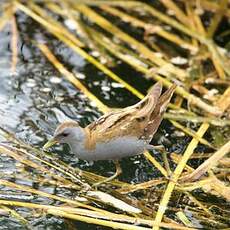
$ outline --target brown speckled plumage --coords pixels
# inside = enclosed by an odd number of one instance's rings
[[[156,83],[145,97],[141,101],[134,105],[107,113],[94,122],[83,128],[79,126],[77,122],[71,121],[64,122],[57,127],[54,136],[54,141],[62,143],[68,143],[75,154],[79,159],[94,160],[118,159],[126,156],[130,156],[142,153],[145,149],[149,147],[149,143],[157,130],[163,118],[163,114],[165,111],[175,89],[177,85],[173,85],[161,95],[162,87],[161,83]]]
[[[176,86],[174,85],[169,89],[162,95],[161,94],[162,87],[160,83],[156,83],[152,88],[146,97],[138,103],[132,106],[122,109],[118,111],[114,111],[104,115],[94,122],[89,125],[85,128],[88,138],[85,145],[86,149],[93,149],[98,142],[107,142],[107,141],[118,137],[129,136],[134,136],[145,141],[149,142],[157,130],[163,118],[163,114],[166,109],[169,102],[174,91]]]

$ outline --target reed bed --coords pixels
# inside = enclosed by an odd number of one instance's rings
[[[0,31],[9,24],[12,32],[11,46],[12,50],[12,74],[17,68],[18,52],[17,44],[20,31],[17,26],[18,20],[22,15],[32,19],[45,32],[57,39],[105,74],[107,78],[119,83],[130,93],[140,99],[145,95],[113,71],[108,61],[102,62],[100,58],[121,61],[150,81],[161,81],[166,89],[174,83],[178,85],[173,99],[165,116],[173,126],[191,140],[181,154],[162,152],[163,163],[158,161],[152,153],[146,152],[144,156],[160,174],[158,178],[138,184],[131,184],[116,180],[94,190],[92,184],[105,177],[67,165],[59,159],[18,139],[14,134],[3,128],[0,129],[0,134],[9,143],[0,145],[0,153],[13,159],[16,174],[2,174],[0,180],[0,186],[16,193],[40,197],[49,201],[49,205],[39,204],[35,202],[11,199],[0,199],[0,211],[6,215],[10,215],[27,228],[31,227],[28,219],[20,211],[20,207],[26,208],[31,216],[48,214],[77,221],[120,229],[195,229],[200,228],[221,229],[229,227],[229,212],[226,208],[230,201],[230,189],[229,158],[230,146],[229,133],[227,138],[221,133],[221,142],[211,141],[207,137],[212,135],[211,139],[215,140],[219,127],[226,127],[230,125],[230,77],[229,58],[227,50],[218,46],[214,40],[214,36],[222,20],[230,17],[228,0],[211,1],[158,0],[156,6],[139,1],[68,0],[62,1],[23,1],[15,0],[1,4]],[[29,42],[34,45],[63,77],[72,84],[104,113],[111,109],[89,90],[62,61],[49,46],[49,43],[30,37]],[[75,198],[42,191],[44,186],[51,189],[58,187],[67,194],[71,192]],[[211,12],[209,24],[205,26],[201,16]],[[190,161],[197,159],[204,159],[195,169]],[[132,30],[142,31],[138,39],[128,32]],[[199,146],[203,146],[209,150],[209,154],[198,152]],[[64,20],[71,22],[75,29],[70,30]],[[199,199],[198,191],[209,198],[205,200]],[[142,192],[142,199],[135,198],[135,192]],[[95,58],[90,51],[96,51],[100,54]],[[213,203],[210,199],[214,196],[219,202]],[[32,186],[36,181],[38,188]],[[119,24],[113,22],[118,20]]]

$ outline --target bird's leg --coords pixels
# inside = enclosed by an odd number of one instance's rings
[[[117,177],[122,173],[122,169],[121,168],[118,160],[115,160],[114,162],[116,167],[116,171],[115,174],[109,177],[104,180],[98,182],[92,185],[93,187],[97,187],[102,184],[105,183],[106,183],[113,180]]]
[[[156,145],[149,145],[151,144],[147,145],[146,149],[149,151],[152,151],[157,150],[161,151],[165,150],[164,146],[163,145],[159,145],[155,146]]]

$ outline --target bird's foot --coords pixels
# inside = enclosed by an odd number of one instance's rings
[[[110,177],[109,177],[104,180],[97,182],[92,185],[92,187],[96,189],[98,187],[103,184],[104,184],[113,180],[118,176],[120,175],[118,174],[121,174],[116,172],[115,174]]]
[[[155,151],[153,150],[157,151],[156,150],[160,151],[164,151],[165,149],[166,148],[162,145],[155,145],[157,146],[153,145],[148,145],[147,148],[148,151]]]
[[[122,170],[118,161],[115,161],[116,170],[115,174],[107,178],[106,179],[93,184],[92,187],[95,188],[99,187],[100,185],[111,181],[115,179],[117,177],[122,173]]]

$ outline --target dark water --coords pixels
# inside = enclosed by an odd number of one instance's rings
[[[34,45],[32,45],[28,38],[42,38],[49,46],[60,61],[64,63],[67,68],[73,72],[80,73],[80,80],[101,100],[110,107],[124,107],[135,103],[139,100],[120,85],[112,81],[94,67],[64,45],[45,32],[28,18],[22,15],[18,15],[18,25],[20,33],[18,45],[18,61],[15,75],[11,73],[11,55],[12,55],[10,43],[11,37],[11,28],[8,24],[0,34],[0,50],[1,54],[0,65],[0,126],[11,132],[16,134],[17,137],[25,142],[38,148],[42,147],[52,134],[55,128],[59,123],[67,118],[73,119],[77,121],[83,126],[87,125],[101,115],[95,106],[77,89],[62,77]],[[154,171],[152,166],[146,160],[143,156],[136,156],[131,158],[123,159],[121,163],[123,169],[123,173],[120,179],[124,181],[133,182],[143,182],[160,175],[158,171]],[[87,162],[76,159],[69,151],[68,146],[58,146],[53,149],[58,157],[72,166],[76,166],[86,170],[91,171],[108,176],[113,173],[113,164],[110,162],[97,162],[91,165]],[[63,219],[47,215],[36,218],[31,218],[30,222],[34,229],[108,229],[97,226],[77,222],[67,221]],[[154,144],[164,144],[172,150],[182,152],[191,138],[180,137],[174,134],[174,129],[168,121],[163,121],[156,136],[152,139]],[[116,67],[112,70],[133,85],[144,94],[153,83],[141,77],[141,74],[136,72],[125,64],[118,62],[115,58]],[[0,216],[0,230],[7,229],[25,229],[22,225],[10,217]],[[0,172],[7,172],[12,173],[14,170],[12,160],[6,156],[0,156]],[[160,154],[156,153],[157,160],[162,160]],[[0,141],[5,141],[4,137],[0,136]],[[31,199],[31,197],[24,197],[22,200]],[[171,134],[177,138],[170,139]],[[23,213],[23,208],[18,209]],[[41,202],[48,202],[46,199]]]

